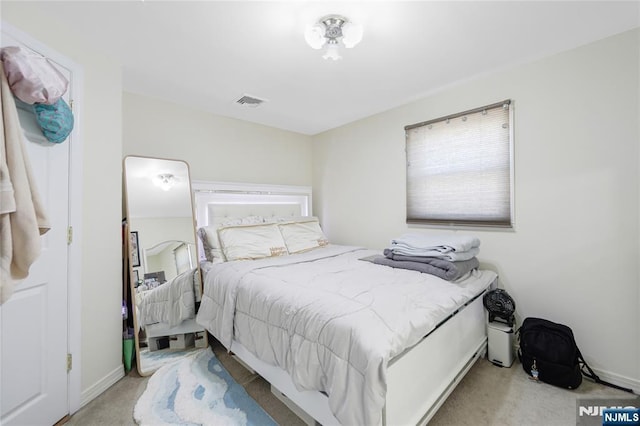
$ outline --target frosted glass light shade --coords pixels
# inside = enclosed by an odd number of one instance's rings
[[[342,30],[343,35],[342,42],[346,48],[352,48],[356,45],[362,40],[363,34],[363,29],[362,25],[351,23],[353,22],[348,22],[343,25]]]
[[[323,59],[327,59],[338,60],[342,59],[338,49],[338,45],[336,44],[327,44],[326,47],[325,54],[323,55]]]
[[[325,29],[321,25],[317,24],[316,25],[307,27],[305,31],[305,39],[309,46],[315,49],[321,49],[324,44],[325,44],[326,40],[324,36],[325,34]]]
[[[304,35],[307,43],[314,49],[321,49],[325,47],[324,59],[328,59],[337,60],[342,58],[338,49],[342,46],[348,48],[352,48],[358,44],[362,39],[363,35],[363,26],[350,22],[346,17],[339,15],[326,15],[315,24],[311,26],[306,27]]]
[[[176,181],[176,177],[172,174],[161,174],[152,179],[155,185],[160,188],[164,191],[168,191],[175,185]]]

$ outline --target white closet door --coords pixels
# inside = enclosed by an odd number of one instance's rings
[[[68,341],[68,267],[67,231],[69,220],[69,147],[71,139],[59,144],[46,143],[32,131],[34,118],[20,111],[21,122],[28,136],[26,147],[38,190],[43,202],[52,227],[41,239],[42,251],[40,256],[32,266],[28,278],[16,285],[14,294],[11,299],[0,307],[0,361],[1,377],[0,400],[1,410],[0,425],[52,425],[69,413],[67,363]],[[3,33],[2,46],[22,44]],[[59,65],[60,70],[70,79],[70,72]]]

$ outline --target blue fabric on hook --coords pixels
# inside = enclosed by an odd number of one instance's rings
[[[56,143],[62,143],[68,137],[72,130],[74,125],[74,119],[73,114],[68,104],[61,98],[52,105],[38,103],[34,104],[34,110],[38,124],[41,128],[45,137],[51,142]]]

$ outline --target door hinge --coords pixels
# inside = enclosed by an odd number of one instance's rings
[[[69,101],[69,106],[72,111],[73,111],[73,107],[74,101],[75,100],[71,99]]]
[[[67,244],[70,245],[73,241],[73,230],[72,226],[68,226],[67,235]]]
[[[67,372],[71,371],[72,369],[72,354],[67,353]]]

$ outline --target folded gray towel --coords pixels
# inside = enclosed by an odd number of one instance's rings
[[[385,248],[383,253],[387,258],[398,261],[410,261],[430,264],[442,267],[447,269],[449,264],[457,264],[462,262],[467,261],[476,257],[472,252],[468,257],[454,260],[438,256],[425,256],[409,255],[397,254],[393,249]]]
[[[377,264],[388,266],[395,268],[412,270],[437,276],[448,281],[454,281],[458,279],[468,272],[479,267],[479,262],[476,257],[468,260],[453,262],[435,258],[431,258],[421,257],[418,261],[412,260],[401,260],[391,259],[382,255],[375,255],[360,259]]]

